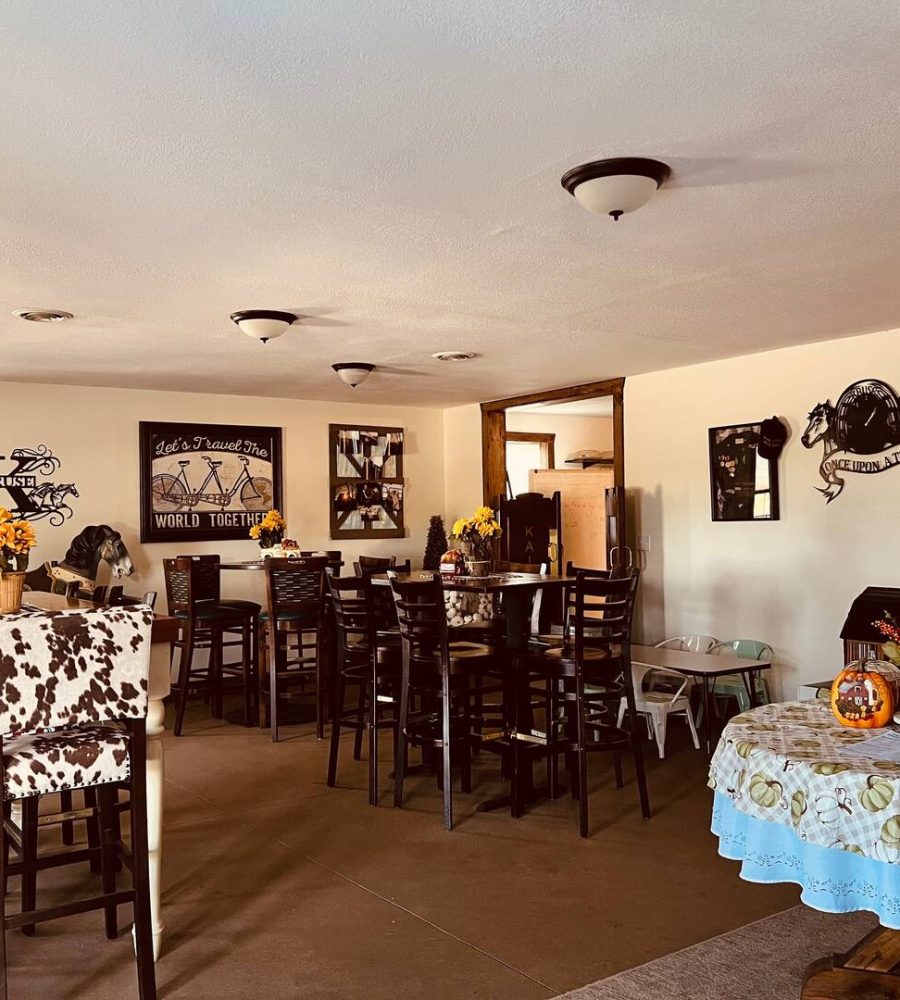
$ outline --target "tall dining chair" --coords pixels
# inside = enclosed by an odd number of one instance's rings
[[[336,784],[341,731],[348,728],[355,732],[354,758],[360,759],[363,736],[369,734],[369,804],[377,806],[379,773],[379,732],[389,728],[396,734],[400,667],[400,633],[391,629],[384,603],[368,575],[339,578],[328,575],[326,579],[335,621],[336,669],[333,679],[333,709],[327,785],[333,788]],[[358,685],[359,694],[356,708],[348,711],[345,705],[347,685]],[[386,591],[390,600],[390,590],[379,586],[378,591]]]
[[[226,607],[219,603],[219,557],[182,556],[163,560],[169,614],[179,621],[179,633],[172,650],[180,652],[177,683],[172,687],[177,694],[174,736],[182,736],[188,695],[192,687],[204,690],[210,698],[213,717],[221,718],[223,714],[223,674],[238,675],[241,680],[243,696],[243,721],[246,726],[252,725],[254,698],[254,666],[252,613],[243,607]],[[241,652],[239,662],[226,664],[222,661],[227,634],[237,634]],[[201,649],[208,651],[208,661],[204,667],[197,667],[194,654]]]
[[[267,606],[262,616],[263,624],[261,640],[265,645],[265,662],[259,666],[261,714],[268,704],[272,741],[279,741],[281,702],[292,688],[303,691],[311,682],[315,689],[316,723],[317,738],[324,739],[328,686],[325,623],[325,581],[328,557],[283,558],[269,558],[265,560]]]
[[[0,997],[8,997],[6,931],[17,928],[30,933],[38,923],[99,909],[104,910],[106,935],[111,939],[118,937],[118,906],[132,906],[140,1000],[156,999],[149,883],[146,776],[146,728],[152,612],[145,606],[0,615],[0,660],[4,661],[6,699],[0,709],[0,781],[4,804],[0,833],[0,889],[10,876],[22,876],[22,913],[7,913],[5,893],[0,893]],[[85,808],[99,820],[103,844],[76,851],[37,853],[37,797],[77,789],[93,793],[94,804]],[[41,908],[37,904],[37,876],[45,870],[96,856],[101,859],[102,893]],[[118,834],[117,790],[126,789],[131,827],[130,848],[126,848]],[[131,889],[117,886],[117,870],[123,861],[131,873]],[[11,803],[17,799],[23,803],[21,827],[12,818]],[[25,715],[11,705],[28,706]],[[48,689],[55,691],[52,699],[44,696]],[[11,849],[20,860],[9,861]]]
[[[641,743],[638,734],[630,649],[634,606],[639,580],[639,569],[630,569],[627,575],[613,577],[608,574],[589,575],[584,570],[576,569],[576,579],[571,591],[567,630],[562,643],[520,656],[529,670],[557,682],[558,690],[553,699],[560,699],[566,720],[560,731],[556,706],[552,704],[549,715],[546,752],[553,757],[564,750],[573,768],[572,792],[579,800],[579,830],[582,837],[589,836],[587,762],[590,752],[613,752],[618,788],[624,785],[620,759],[624,751],[631,750],[636,774],[641,811],[644,818],[649,820],[651,813]],[[627,730],[618,725],[612,712],[624,696],[631,726]]]
[[[435,573],[427,580],[400,580],[389,571],[402,642],[402,670],[395,770],[395,807],[403,806],[407,750],[410,745],[437,750],[440,755],[440,781],[443,797],[443,818],[445,830],[453,827],[452,773],[455,766],[460,767],[462,792],[471,792],[471,753],[473,741],[477,739],[472,709],[472,694],[496,662],[495,653],[486,645],[464,641],[450,642],[440,574]],[[416,696],[420,702],[419,710],[413,711],[411,705]]]

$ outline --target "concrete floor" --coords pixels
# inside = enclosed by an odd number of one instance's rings
[[[430,776],[409,779],[405,809],[391,809],[386,766],[382,806],[366,805],[366,764],[354,762],[345,736],[338,789],[324,786],[328,743],[317,743],[308,726],[287,728],[282,743],[272,744],[266,732],[213,721],[197,706],[181,739],[166,737],[165,945],[158,967],[159,997],[228,1000],[236,998],[503,1000],[545,999],[794,905],[799,893],[792,887],[750,885],[739,880],[736,864],[719,858],[709,827],[711,794],[705,787],[705,757],[691,748],[682,727],[674,723],[669,758],[660,763],[647,743],[653,820],[642,822],[630,768],[625,789],[615,790],[611,765],[602,757],[592,759],[592,839],[578,838],[575,803],[567,796],[512,821],[507,812],[475,813],[476,803],[503,790],[495,756],[480,755],[473,794],[455,796],[459,824],[450,834],[441,827],[439,794]],[[32,940],[10,931],[7,943],[11,1000],[124,1000],[137,994],[129,935],[106,942],[100,912],[43,925]],[[39,898],[48,901],[90,878],[75,870],[46,873]],[[18,888],[14,879],[7,905],[16,910]]]

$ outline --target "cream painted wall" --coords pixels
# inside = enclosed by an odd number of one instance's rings
[[[587,449],[613,451],[613,422],[611,417],[566,415],[557,415],[530,411],[520,412],[509,410],[506,417],[507,430],[552,433],[556,435],[554,445],[556,468],[574,468],[565,464],[565,459],[574,452]]]
[[[651,536],[643,583],[641,631],[648,641],[686,632],[710,633],[724,639],[738,637],[765,639],[777,649],[776,689],[795,698],[797,683],[832,676],[843,662],[839,633],[851,601],[867,585],[900,586],[900,468],[869,476],[847,474],[845,491],[828,505],[816,490],[822,445],[807,451],[799,441],[813,404],[829,398],[833,402],[852,381],[875,376],[900,389],[900,331],[890,331],[628,378],[625,389],[626,483],[635,496],[635,533]],[[761,420],[774,414],[786,420],[792,431],[780,461],[781,520],[769,523],[712,523],[710,519],[707,431],[712,426]]]
[[[481,411],[479,404],[461,406],[443,410],[444,425],[443,432],[445,463],[444,468],[444,486],[446,521],[448,531],[454,520],[462,516],[466,516],[482,503],[482,444]]]
[[[257,549],[251,539],[217,543],[141,544],[139,538],[138,421],[143,420],[177,420],[283,426],[285,509],[290,534],[305,548],[341,548],[348,565],[357,554],[390,554],[421,561],[429,515],[444,511],[443,415],[440,409],[376,406],[348,402],[332,403],[149,391],[0,383],[0,455],[8,455],[13,447],[47,445],[63,462],[53,481],[75,483],[81,496],[73,502],[74,516],[58,529],[37,521],[39,545],[32,554],[32,567],[45,560],[62,559],[70,539],[88,523],[108,523],[121,532],[136,565],[136,573],[126,584],[129,593],[158,589],[162,607],[165,592],[160,561],[181,551],[214,552],[240,559],[252,558]],[[408,485],[406,518],[407,538],[376,541],[331,542],[329,538],[328,497],[328,424],[332,422],[395,425],[405,428],[404,474]],[[224,587],[230,595],[263,597],[262,577],[257,574],[225,573]],[[0,506],[9,500],[0,489]],[[0,462],[0,473],[9,466]]]

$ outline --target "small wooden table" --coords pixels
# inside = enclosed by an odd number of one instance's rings
[[[771,668],[771,662],[762,660],[751,660],[739,657],[732,653],[708,654],[633,644],[631,648],[631,659],[634,664],[671,670],[701,681],[703,689],[704,726],[707,754],[712,755],[712,695],[714,690],[715,678],[739,673],[747,689],[751,707],[757,705],[756,681],[760,672]]]
[[[156,614],[152,625],[147,726],[147,797],[149,870],[154,956],[158,960],[164,927],[161,916],[161,883],[164,765],[162,737],[164,731],[165,711],[164,699],[170,692],[170,644],[178,635],[178,621],[172,617]],[[99,607],[91,602],[40,591],[28,591],[23,596],[23,610],[52,611]]]

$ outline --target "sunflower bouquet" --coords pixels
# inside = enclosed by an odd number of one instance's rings
[[[493,509],[487,506],[483,506],[478,508],[471,518],[460,518],[454,523],[452,532],[455,537],[461,541],[471,545],[473,557],[479,560],[490,559],[492,552],[492,542],[501,536],[502,530]]]
[[[271,548],[281,543],[286,529],[286,521],[277,509],[272,509],[267,512],[261,521],[251,527],[249,531],[250,537],[258,541],[261,548]]]
[[[23,572],[27,569],[30,551],[36,544],[36,539],[34,531],[29,521],[13,517],[9,510],[0,507],[0,573]]]

